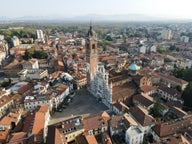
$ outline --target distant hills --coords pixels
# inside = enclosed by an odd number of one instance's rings
[[[176,18],[168,17],[153,16],[149,16],[142,14],[134,14],[110,15],[102,15],[92,14],[88,14],[88,15],[72,17],[68,18],[60,15],[42,16],[27,16],[11,18],[6,17],[2,16],[0,16],[0,21],[67,21],[65,22],[72,21],[76,22],[83,21],[81,22],[86,21],[84,22],[92,20],[95,22],[98,21],[119,21],[136,22],[140,22],[146,21],[144,22],[157,21],[192,21],[189,19]]]

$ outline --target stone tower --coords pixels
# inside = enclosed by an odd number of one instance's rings
[[[89,85],[90,83],[94,78],[96,74],[97,70],[98,58],[97,41],[97,36],[95,32],[94,30],[93,32],[92,25],[90,25],[90,28],[86,36],[86,56],[87,66],[88,64],[87,69],[87,81]]]

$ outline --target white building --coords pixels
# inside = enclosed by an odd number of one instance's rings
[[[61,76],[61,78],[65,79],[63,80],[72,81],[73,79],[73,77],[68,73],[62,73]]]
[[[187,43],[189,42],[189,37],[187,36],[181,36],[181,38],[180,38],[182,42]]]
[[[157,47],[154,45],[149,48],[150,54],[152,52],[156,52]]]
[[[43,39],[44,41],[44,35],[42,30],[36,30],[37,38],[38,39]]]
[[[85,46],[86,42],[84,38],[77,38],[76,41],[77,45],[84,46]]]
[[[51,65],[48,60],[44,59],[40,59],[42,60],[38,60],[38,64],[40,69],[47,69],[51,67]]]
[[[33,80],[34,79],[39,80],[49,76],[47,69],[45,70],[39,69],[35,70],[29,69],[24,69],[17,74],[20,76],[20,80],[24,80],[29,79]]]
[[[58,101],[59,99],[59,104],[64,101],[64,100],[69,94],[69,86],[66,85],[62,83],[63,84],[58,85],[55,89],[58,93],[58,99],[59,97]]]
[[[24,102],[24,108],[28,110],[32,111],[36,109],[37,109],[37,107],[42,105],[43,104],[47,104],[49,106],[49,110],[52,111],[53,107],[52,99],[47,96],[43,95],[39,95],[37,96],[26,96]]]
[[[0,35],[0,41],[4,40],[4,35]]]
[[[38,60],[36,59],[31,59],[27,61],[25,61],[22,63],[23,69],[39,69],[39,67]]]
[[[168,29],[164,30],[161,32],[160,38],[164,40],[171,40],[172,38],[172,31]]]
[[[142,144],[143,142],[144,134],[139,128],[135,126],[131,126],[126,132],[125,137],[126,144]]]
[[[8,96],[4,96],[0,98],[0,118],[1,118],[6,114],[9,109],[13,108],[14,104],[14,103],[13,99]]]
[[[18,37],[17,36],[13,36],[12,40],[11,38],[12,42],[12,43],[14,47],[20,45],[20,42]]]
[[[4,52],[0,51],[0,65],[2,65],[2,61],[6,58],[6,52]]]
[[[52,111],[53,108],[58,108],[58,107],[69,94],[69,88],[68,86],[64,84],[61,84],[59,85],[53,89],[48,89],[47,86],[37,85],[35,87],[34,95],[28,96],[25,97],[24,104],[25,109],[32,111],[36,109],[39,106],[43,104],[47,104],[49,106],[49,110]]]
[[[140,53],[144,53],[145,54],[147,49],[146,46],[142,46],[138,48],[138,52]]]
[[[191,68],[192,66],[192,60],[188,59],[178,59],[176,63],[176,66],[180,68]]]

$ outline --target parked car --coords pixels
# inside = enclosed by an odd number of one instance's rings
[[[64,109],[61,108],[57,109],[57,112],[62,112],[63,110]]]

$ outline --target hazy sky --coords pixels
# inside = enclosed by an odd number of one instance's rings
[[[104,15],[123,14],[127,14],[131,13],[138,14],[143,14],[153,16],[163,16],[185,18],[192,18],[192,0],[0,0],[0,16],[14,17],[27,16],[42,16],[57,15],[67,17],[80,16],[90,14],[100,14]]]

